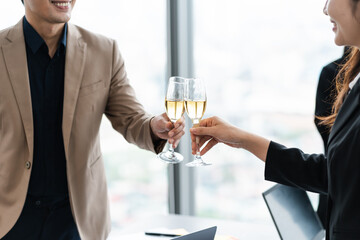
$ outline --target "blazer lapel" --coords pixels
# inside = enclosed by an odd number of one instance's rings
[[[68,160],[70,137],[74,115],[75,109],[82,80],[85,65],[86,53],[86,43],[80,38],[82,37],[74,25],[68,24],[68,29],[65,66],[64,93],[63,120],[62,126],[64,142],[65,152]]]
[[[20,113],[24,127],[25,132],[29,150],[31,157],[33,154],[33,120],[31,98],[30,86],[28,72],[26,53],[25,42],[23,32],[23,19],[9,31],[7,38],[9,43],[2,46],[2,49],[8,73]]]
[[[359,99],[360,93],[360,87],[359,80],[354,86],[350,93],[345,100],[340,110],[333,126],[330,133],[329,137],[328,144],[332,141],[337,134],[343,127],[344,125],[347,121],[352,115],[356,109],[357,108],[359,108],[359,103],[360,103]]]

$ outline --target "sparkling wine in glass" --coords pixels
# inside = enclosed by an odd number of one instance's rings
[[[185,79],[180,77],[170,77],[169,79],[167,91],[165,99],[165,106],[167,115],[171,121],[174,123],[181,118],[185,110],[184,100],[185,86]],[[160,159],[168,163],[177,163],[181,162],[184,158],[180,153],[175,152],[171,144],[169,142],[169,147],[168,151],[159,153],[158,156]]]
[[[194,127],[198,127],[201,119],[205,113],[207,100],[206,96],[206,92],[204,82],[200,79],[195,78],[191,78],[186,81],[185,101],[185,105],[187,114],[192,121]],[[192,167],[201,166],[207,166],[212,164],[210,163],[204,162],[200,155],[199,141],[199,137],[196,137],[196,154],[192,162],[187,163],[186,166]]]

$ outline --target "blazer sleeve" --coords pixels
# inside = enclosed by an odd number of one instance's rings
[[[128,142],[135,144],[139,147],[145,149],[158,153],[162,150],[166,142],[165,140],[154,141],[152,136],[150,123],[152,116],[146,113],[142,105],[136,97],[135,92],[128,80],[123,59],[120,54],[116,41],[113,41],[113,61],[108,100],[106,105],[105,114],[110,121],[114,129],[121,133]]]
[[[300,149],[292,148],[288,148],[275,142],[271,142],[267,153],[265,169],[265,179],[286,185],[295,187],[314,192],[326,194],[328,189],[327,166],[327,160],[323,154],[305,154]]]

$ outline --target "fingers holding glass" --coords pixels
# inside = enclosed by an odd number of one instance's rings
[[[211,140],[207,142],[206,143],[205,145],[202,149],[200,153],[202,155],[203,155],[208,152],[211,148],[215,146],[218,142],[216,139],[212,138],[211,139]],[[202,145],[203,144],[199,145],[202,146]]]
[[[197,136],[193,134],[192,135],[192,154],[194,154],[195,155],[197,151],[197,148],[201,149],[200,154],[202,156],[207,152],[214,146],[219,142],[214,138],[210,136],[206,135],[202,136]],[[198,145],[196,142],[196,138],[200,139]]]
[[[184,134],[185,122],[183,118],[182,116],[182,118],[178,120],[175,124],[172,125],[174,126],[168,133],[168,137],[172,139],[177,140],[181,138]]]
[[[205,113],[207,100],[205,86],[204,82],[200,79],[195,78],[191,78],[186,80],[185,102],[185,106],[187,114],[192,121],[194,127],[198,127],[201,119]],[[186,166],[192,167],[201,166],[207,166],[212,164],[204,162],[200,155],[200,141],[199,137],[195,136],[196,152],[193,161],[186,164]]]
[[[170,120],[173,124],[179,124],[177,121],[182,118],[183,114],[185,110],[184,100],[185,84],[185,79],[180,77],[170,77],[169,81],[166,95],[165,100],[165,107],[167,115]],[[184,158],[180,153],[175,152],[173,146],[176,146],[181,135],[181,129],[180,131],[180,136],[177,128],[170,130],[169,135],[170,139],[168,140],[169,144],[169,148],[168,151],[158,154],[158,157],[162,160],[168,163],[177,163],[181,162]]]

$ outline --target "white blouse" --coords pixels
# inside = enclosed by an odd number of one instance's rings
[[[360,72],[354,79],[354,80],[349,83],[349,89],[351,90],[356,83],[360,77]]]

